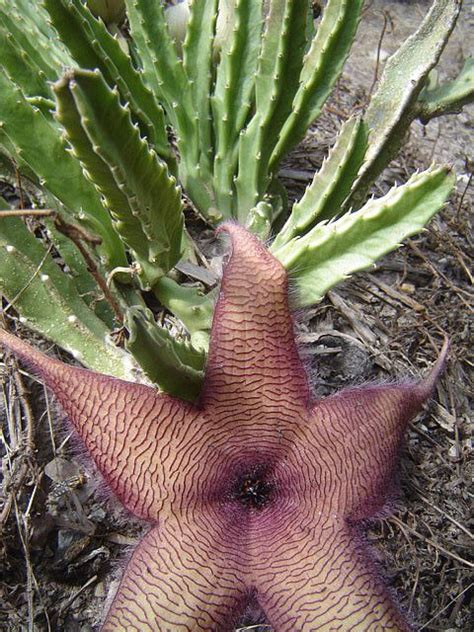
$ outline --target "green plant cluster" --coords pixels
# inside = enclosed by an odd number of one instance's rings
[[[370,265],[420,229],[440,209],[452,189],[454,176],[448,167],[431,167],[379,199],[366,201],[368,189],[399,150],[414,118],[427,122],[435,116],[458,110],[473,98],[473,63],[469,59],[459,77],[449,84],[434,86],[432,72],[455,24],[460,8],[459,0],[436,0],[418,29],[389,60],[367,111],[345,122],[330,153],[301,199],[288,209],[286,193],[278,178],[279,165],[314,123],[341,74],[361,16],[363,0],[328,0],[316,25],[309,0],[197,0],[185,7],[184,40],[180,42],[176,20],[159,0],[126,0],[126,28],[105,24],[80,0],[44,0],[40,3],[0,0],[0,158],[3,170],[19,172],[39,205],[53,209],[60,221],[46,219],[40,240],[20,217],[0,217],[0,291],[26,324],[72,353],[88,367],[123,378],[140,369],[166,391],[191,399],[199,393],[213,311],[213,295],[179,282],[175,267],[181,259],[192,256],[193,244],[184,226],[183,193],[203,219],[211,225],[233,218],[264,239],[274,235],[271,251],[290,272],[298,290],[295,307],[311,305],[342,279]],[[152,295],[184,325],[176,330],[160,325],[147,305]],[[76,234],[92,234],[97,240],[69,239],[76,227]],[[116,344],[118,328],[124,333],[125,351]]]

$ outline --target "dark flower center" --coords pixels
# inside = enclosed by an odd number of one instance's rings
[[[257,509],[261,509],[269,502],[273,488],[272,484],[265,480],[263,473],[255,473],[243,476],[238,481],[232,496],[243,505],[249,508]]]

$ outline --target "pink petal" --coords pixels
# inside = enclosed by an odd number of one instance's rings
[[[255,236],[236,224],[226,223],[218,230],[230,233],[232,244],[232,255],[225,269],[219,298],[215,311],[212,329],[209,358],[202,401],[205,406],[212,405],[217,415],[222,408],[237,408],[241,411],[262,407],[269,411],[279,409],[284,401],[290,408],[293,402],[305,402],[310,398],[306,376],[298,354],[294,338],[292,317],[288,305],[288,283],[286,271]]]
[[[164,499],[172,497],[180,455],[175,449],[189,428],[200,415],[191,405],[160,393],[154,388],[117,379],[84,369],[76,368],[46,356],[18,338],[0,330],[0,343],[24,360],[53,393],[82,440],[89,453],[110,486],[126,507],[136,515],[146,519],[156,519]]]

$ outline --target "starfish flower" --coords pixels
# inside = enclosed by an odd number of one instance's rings
[[[66,365],[44,355],[10,334],[0,332],[0,341],[32,367],[55,395],[108,484],[128,510],[152,525],[131,556],[105,619],[102,632],[133,631],[222,631],[231,629],[247,606],[256,602],[276,631],[351,630],[409,630],[408,626],[379,577],[360,533],[360,523],[380,511],[390,490],[404,428],[430,394],[444,361],[447,345],[427,379],[418,382],[348,389],[320,401],[312,401],[305,371],[297,351],[288,299],[288,282],[285,270],[257,239],[237,225],[226,224],[221,229],[231,234],[232,253],[224,273],[212,328],[209,358],[201,396],[195,404],[181,401],[148,386],[131,383]]]

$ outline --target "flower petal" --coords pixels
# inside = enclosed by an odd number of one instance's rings
[[[355,630],[406,631],[410,629],[385,589],[375,568],[365,552],[357,533],[335,522],[331,526],[318,522],[301,526],[297,515],[294,520],[289,521],[278,539],[279,547],[272,547],[271,564],[262,549],[262,566],[256,573],[257,598],[272,626],[279,632],[292,632],[296,630],[315,630],[328,632],[332,630]]]
[[[239,573],[234,571],[232,561],[222,549],[222,530],[211,522],[204,524],[202,515],[196,514],[198,519],[194,524],[194,516],[160,518],[160,524],[151,530],[140,543],[129,562],[101,632],[148,632],[184,630],[200,631],[232,629],[232,625],[248,599],[247,594]]]
[[[326,470],[332,472],[330,479],[333,490],[326,493],[326,501],[331,503],[333,510],[355,521],[372,516],[383,507],[388,495],[393,489],[393,479],[398,460],[400,447],[407,424],[419,411],[423,403],[430,395],[439,374],[443,369],[448,347],[446,342],[438,359],[425,381],[381,386],[369,386],[345,390],[314,405],[305,445],[307,450],[313,451],[313,463],[324,462]]]
[[[257,238],[236,224],[226,223],[218,230],[230,233],[232,244],[232,254],[224,272],[219,299],[216,306],[212,328],[209,358],[202,401],[204,405],[212,405],[218,414],[221,405],[235,407],[242,411],[251,409],[257,404],[263,404],[268,410],[277,409],[286,401],[290,407],[292,402],[302,403],[310,399],[306,376],[294,342],[293,322],[288,303],[288,281],[286,271]]]
[[[182,441],[186,432],[199,416],[198,412],[189,404],[160,393],[154,388],[121,380],[68,365],[45,355],[18,338],[0,330],[0,342],[27,363],[53,393],[85,445],[89,453],[110,486],[127,508],[135,514],[146,519],[156,519],[164,498],[168,500],[174,495],[180,495],[181,489],[174,490],[180,458],[185,458],[185,454],[179,455],[174,447]]]

